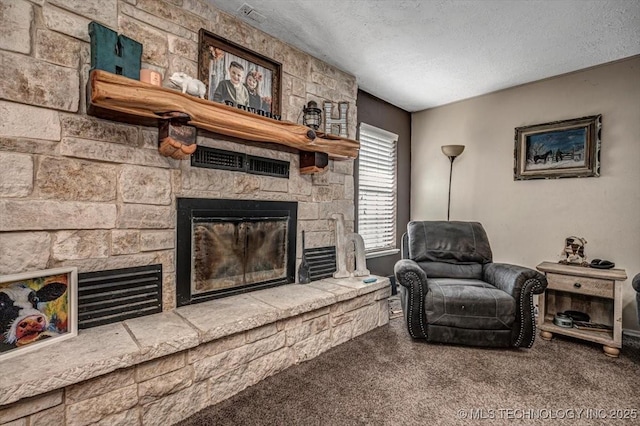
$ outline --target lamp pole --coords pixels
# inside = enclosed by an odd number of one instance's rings
[[[455,159],[464,151],[465,147],[464,145],[445,145],[441,147],[441,149],[444,155],[448,157],[450,161],[450,172],[449,176],[448,197],[447,220],[448,222],[450,219],[450,208],[451,194],[452,172],[453,164]]]

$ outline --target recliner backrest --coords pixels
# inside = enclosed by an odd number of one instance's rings
[[[408,243],[408,257],[421,265],[429,277],[480,278],[482,274],[482,265],[492,262],[492,254],[487,235],[481,224],[477,222],[445,221],[412,221],[407,225]]]

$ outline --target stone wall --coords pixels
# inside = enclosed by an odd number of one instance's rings
[[[167,86],[167,77],[178,70],[197,76],[198,31],[203,28],[282,63],[283,73],[282,119],[297,122],[302,108],[308,100],[349,102],[349,138],[355,138],[357,85],[354,77],[297,50],[208,5],[204,0],[0,0],[0,144],[0,274],[10,274],[61,266],[77,266],[80,272],[162,263],[164,274],[163,284],[164,310],[175,308],[175,197],[230,198],[299,201],[298,232],[305,231],[309,248],[334,244],[332,213],[344,213],[348,230],[353,230],[354,212],[353,161],[330,162],[330,171],[319,175],[299,175],[298,154],[221,140],[200,131],[199,144],[291,161],[291,178],[283,179],[208,169],[192,169],[188,160],[178,161],[161,156],[157,150],[157,129],[116,123],[86,115],[85,89],[90,61],[88,22],[96,21],[143,44],[143,67],[160,71]]]

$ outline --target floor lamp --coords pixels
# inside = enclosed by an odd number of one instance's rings
[[[452,178],[452,169],[454,160],[464,151],[465,147],[464,145],[445,145],[441,147],[441,149],[444,155],[448,157],[450,161],[450,172],[449,181],[448,196],[448,200],[447,221],[449,221],[450,215],[451,186]]]

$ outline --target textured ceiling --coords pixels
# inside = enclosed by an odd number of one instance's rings
[[[251,25],[355,76],[361,89],[408,111],[414,112],[537,80],[640,54],[640,0],[338,0],[208,0],[211,4],[228,13],[240,17]],[[262,23],[255,23],[237,11],[245,2],[266,18]]]

